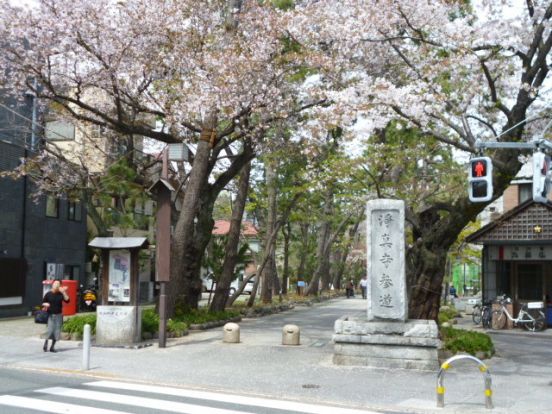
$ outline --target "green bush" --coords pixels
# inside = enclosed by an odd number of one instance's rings
[[[95,334],[96,328],[96,314],[87,314],[85,315],[77,315],[72,317],[65,320],[62,327],[63,332],[71,333],[76,333],[82,335],[84,330],[84,325],[88,324],[91,325],[91,334]]]
[[[171,319],[170,318],[167,322],[167,331],[173,333],[177,336],[181,336],[185,334],[188,328],[187,324],[184,322]]]
[[[87,314],[74,316],[65,320],[62,329],[63,332],[71,333],[83,334],[85,324],[91,324],[91,333],[95,335],[96,329],[96,314]],[[147,309],[142,312],[142,332],[157,333],[159,328],[159,317],[154,309]],[[172,332],[180,336],[186,332],[188,325],[182,321],[169,319],[167,322],[167,331]]]
[[[188,326],[192,324],[201,324],[209,322],[225,320],[241,315],[238,310],[230,310],[215,312],[210,312],[205,308],[199,308],[201,309],[196,309],[185,312],[176,310],[174,320],[177,321],[186,323]]]
[[[141,322],[142,326],[142,333],[151,333],[153,334],[159,331],[159,317],[157,313],[156,313],[154,309],[145,309],[142,313],[142,318]]]
[[[494,345],[490,337],[484,333],[469,331],[450,327],[448,328],[441,328],[441,339],[443,340],[445,349],[450,351],[455,354],[460,352],[464,352],[475,356],[479,352],[483,352],[486,357],[491,357],[494,353]]]

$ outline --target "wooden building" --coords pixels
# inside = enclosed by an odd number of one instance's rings
[[[466,238],[466,242],[483,244],[482,265],[482,291],[484,300],[493,300],[499,295],[505,294],[513,299],[516,315],[519,308],[519,304],[531,301],[540,301],[547,302],[552,293],[552,205],[550,201],[546,203],[536,202],[530,199],[516,206]]]

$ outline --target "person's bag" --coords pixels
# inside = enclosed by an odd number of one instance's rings
[[[35,323],[42,324],[47,324],[48,322],[48,312],[44,310],[37,310],[34,316],[35,318]]]

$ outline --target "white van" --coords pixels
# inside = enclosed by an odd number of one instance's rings
[[[211,278],[209,273],[202,278],[202,285],[203,292],[207,292],[212,291],[213,293],[216,289],[216,283]],[[239,276],[231,283],[229,291],[230,296],[234,294],[239,288],[241,282]],[[251,278],[244,288],[242,294],[251,294],[252,292],[255,281],[255,277]]]

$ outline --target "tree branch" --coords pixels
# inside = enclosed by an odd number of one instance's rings
[[[493,133],[495,137],[499,135],[498,134],[494,128],[490,123],[479,117],[474,115],[468,115],[465,117],[474,119],[483,124],[490,129]]]
[[[496,88],[495,79],[493,79],[489,70],[484,60],[480,58],[480,63],[484,74],[488,84],[491,95],[491,99],[495,105],[500,111],[504,113],[509,120],[511,117],[511,113],[509,109],[499,101]]]
[[[452,140],[441,135],[436,134],[435,132],[431,132],[424,130],[420,122],[403,112],[399,107],[395,105],[391,105],[391,108],[399,115],[405,119],[411,122],[415,125],[422,131],[425,136],[430,136],[441,142],[455,147],[462,150],[470,153],[474,150],[468,146]]]

